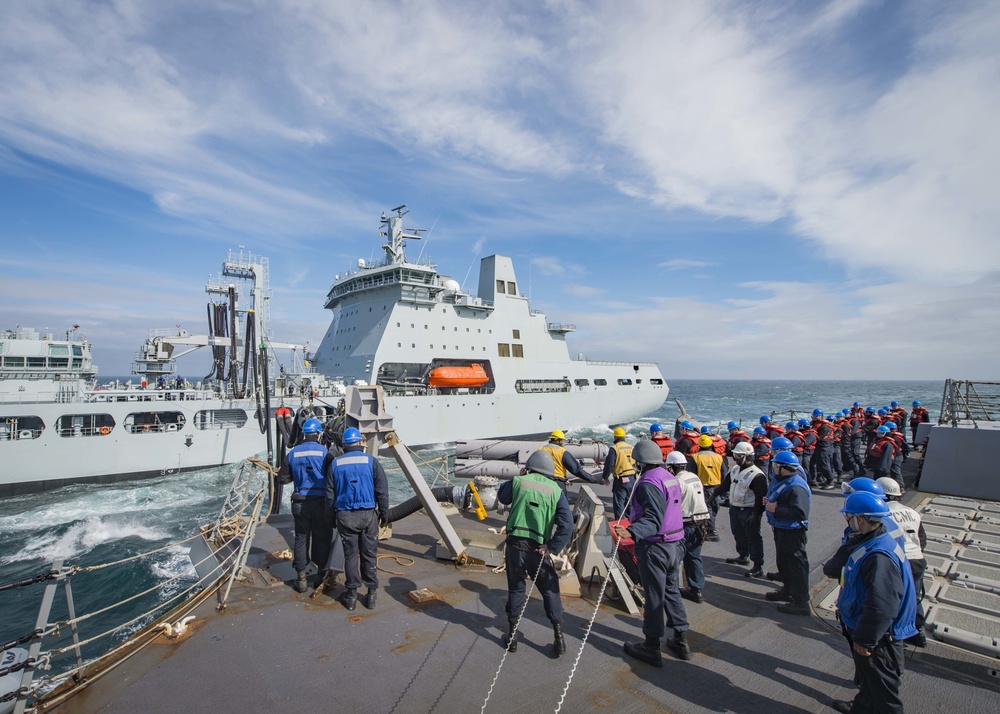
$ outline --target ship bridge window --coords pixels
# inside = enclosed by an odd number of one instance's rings
[[[46,357],[27,357],[27,366],[30,368],[42,368],[46,367]]]
[[[507,290],[508,294],[512,295],[516,295],[517,294],[516,287],[514,282],[508,282],[507,285]]]
[[[103,436],[109,435],[116,425],[114,418],[109,414],[73,414],[60,416],[57,420],[55,428],[61,437],[80,437]]]
[[[606,386],[608,382],[604,379],[595,379],[594,382],[595,386]]]
[[[505,294],[505,281],[501,280],[496,280],[496,289],[497,293],[501,294]]]
[[[0,441],[27,440],[36,439],[40,437],[45,428],[43,420],[38,416],[11,416],[0,418]]]
[[[214,410],[202,410],[197,412],[194,417],[193,423],[196,428],[202,430],[241,428],[247,423],[248,417],[245,410],[237,409],[218,409]]]
[[[652,378],[649,380],[651,384],[656,385],[661,385],[663,384],[663,380],[659,378]]]
[[[518,358],[524,358],[523,349],[523,344],[512,344],[512,351],[513,357]]]
[[[623,378],[625,379],[619,379],[618,378],[617,383],[622,386],[627,386],[632,385],[632,380],[627,378]]]
[[[553,379],[549,380],[541,379],[535,380],[517,380],[515,383],[515,390],[519,393],[546,393],[569,392],[571,388],[570,383],[568,379]]]
[[[48,353],[51,357],[52,355],[59,356],[68,356],[69,352],[68,345],[49,344],[48,349]]]
[[[51,368],[64,368],[68,367],[69,360],[68,357],[60,357],[54,358],[50,357],[48,361],[48,366]]]
[[[589,386],[590,383],[588,379],[578,379],[574,380],[574,382],[577,387],[584,387]]]
[[[129,413],[124,422],[124,428],[129,433],[140,434],[178,431],[183,428],[186,422],[184,415],[180,412],[143,412]]]
[[[78,345],[74,345],[72,348],[72,354],[75,356],[82,356],[83,354],[82,347]]]
[[[505,343],[498,343],[498,356],[503,357],[510,357],[510,345]]]
[[[514,329],[513,332],[513,339],[520,339],[520,332],[518,329]]]
[[[23,368],[25,365],[25,357],[3,357],[3,367],[14,367]]]

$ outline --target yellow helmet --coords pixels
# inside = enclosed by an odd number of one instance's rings
[[[710,436],[706,434],[702,434],[698,439],[698,443],[699,447],[703,448],[707,448],[712,446],[713,442]]]
[[[627,436],[626,431],[621,427],[616,427],[613,432],[613,438],[623,438]]]
[[[553,431],[550,435],[549,440],[565,440],[565,435],[562,431],[557,429]]]

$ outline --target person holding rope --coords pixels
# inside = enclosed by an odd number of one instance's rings
[[[614,533],[620,538],[632,538],[635,542],[635,552],[645,599],[643,622],[644,643],[624,643],[624,650],[630,656],[657,667],[662,667],[660,642],[665,633],[664,614],[668,626],[674,629],[674,637],[666,646],[678,657],[686,660],[692,658],[686,636],[689,625],[679,586],[679,573],[684,551],[683,493],[679,479],[663,467],[661,451],[653,441],[643,440],[633,448],[633,458],[641,472],[633,492],[628,528],[616,524]]]
[[[325,502],[326,487],[324,473],[325,461],[328,455],[327,449],[318,441],[324,428],[318,419],[313,418],[306,421],[302,427],[303,441],[288,452],[287,462],[294,485],[294,490],[291,496],[291,508],[294,526],[293,567],[298,575],[294,585],[297,592],[304,593],[308,587],[306,571],[311,560],[318,568],[316,586],[323,582],[331,545],[333,530],[329,512]]]
[[[602,476],[605,483],[613,478],[612,493],[612,500],[614,516],[616,520],[621,518],[629,495],[634,484],[635,466],[632,457],[633,446],[626,441],[626,431],[621,427],[616,427],[613,432],[614,442],[605,459]]]
[[[505,563],[508,587],[507,609],[508,629],[503,639],[504,645],[511,654],[517,650],[518,625],[525,605],[526,591],[525,578],[531,574],[543,599],[544,609],[554,631],[553,653],[558,657],[567,651],[562,632],[562,608],[558,574],[548,554],[563,551],[568,544],[573,532],[573,516],[564,492],[555,475],[555,466],[551,454],[545,449],[539,449],[530,455],[525,464],[525,473],[503,483],[497,491],[498,502],[511,506],[506,527]]]

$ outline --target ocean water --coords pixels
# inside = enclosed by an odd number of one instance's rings
[[[0,585],[46,572],[53,560],[61,559],[75,566],[95,565],[169,546],[194,534],[199,525],[215,520],[239,464],[177,476],[109,485],[76,485],[50,492],[0,500]],[[918,398],[935,419],[940,407],[943,382],[864,381],[805,381],[679,380],[670,383],[670,398],[655,412],[624,426],[633,437],[647,432],[651,423],[660,422],[669,430],[680,412],[677,399],[692,419],[715,427],[734,420],[752,429],[766,413],[782,424],[793,416],[807,416],[817,407],[829,413],[848,407],[855,401],[878,408],[895,399],[907,407]],[[85,640],[134,618],[189,586],[196,578],[183,572],[191,565],[186,546],[175,546],[122,566],[74,576],[72,586],[78,617],[173,578],[177,579],[152,594],[80,623],[80,637]],[[32,631],[43,591],[42,584],[0,592],[0,645]],[[414,456],[429,482],[445,483],[448,451],[420,451]],[[141,627],[145,619],[84,647],[84,659],[98,656]],[[390,479],[392,504],[411,496],[408,485],[391,460],[385,462]],[[609,437],[610,425],[598,425],[569,432],[570,437]],[[58,637],[45,639],[44,649],[65,646],[71,639],[66,627]],[[53,673],[73,667],[72,655],[67,654],[53,661]],[[52,617],[66,618],[65,598],[60,587]]]

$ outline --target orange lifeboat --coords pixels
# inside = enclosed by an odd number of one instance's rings
[[[488,377],[483,367],[478,363],[465,366],[442,366],[431,370],[429,376],[429,386],[439,388],[476,387],[488,383]]]

